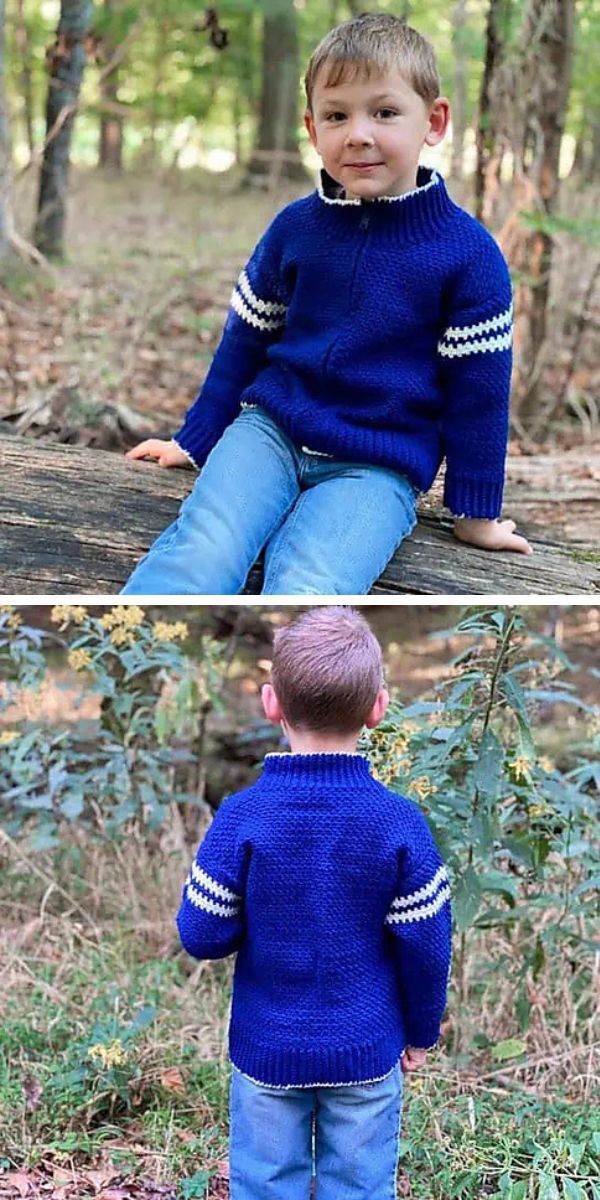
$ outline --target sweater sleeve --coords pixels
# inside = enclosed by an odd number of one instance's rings
[[[191,956],[200,959],[222,958],[238,950],[244,937],[244,857],[237,828],[230,806],[225,800],[216,813],[198,850],[184,884],[181,901],[176,920],[182,945]]]
[[[512,360],[512,287],[508,266],[498,245],[488,231],[483,231],[469,262],[453,285],[449,306],[445,314],[445,325],[438,349],[444,399],[442,434],[446,464],[444,503],[457,516],[493,519],[501,514],[509,423],[509,409]]]
[[[416,1048],[431,1048],[439,1038],[440,1024],[447,1002],[447,991],[451,967],[451,908],[448,875],[424,817],[420,813],[422,821],[417,850],[402,854],[397,890],[385,919],[385,925],[391,936],[397,970],[408,1044]]]
[[[265,365],[269,346],[279,339],[285,324],[287,309],[285,289],[280,270],[282,247],[282,224],[279,213],[273,220],[253,250],[233,289],[222,336],[203,384],[181,427],[173,439],[196,467],[200,468],[226,428],[239,413],[241,395]]]

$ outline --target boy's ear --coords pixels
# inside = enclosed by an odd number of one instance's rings
[[[382,687],[379,691],[370,713],[365,722],[366,728],[373,728],[377,726],[383,718],[388,706],[390,699],[389,694],[386,688]]]
[[[264,683],[261,689],[261,698],[264,712],[268,720],[278,725],[283,720],[283,713],[276,694],[272,684]]]
[[[438,144],[444,137],[448,129],[450,118],[450,108],[449,101],[444,97],[438,97],[434,103],[429,114],[429,121],[430,127],[424,139],[425,144],[432,146]]]
[[[316,132],[313,118],[309,109],[306,109],[304,116],[304,123],[309,135],[310,140],[313,146],[316,148],[317,141],[316,136]]]

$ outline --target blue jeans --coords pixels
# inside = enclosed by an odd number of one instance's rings
[[[238,595],[260,551],[266,546],[263,594],[290,595],[366,594],[404,538],[412,531],[416,522],[416,489],[402,474],[377,466],[344,462],[298,449],[263,408],[254,407],[243,409],[212,450],[175,522],[160,535],[123,587],[121,595]]]
[[[233,1066],[230,1093],[230,1200],[308,1200],[313,1169],[312,1134],[314,1128],[315,1200],[395,1200],[403,1084],[402,1068],[397,1064],[391,1074],[377,1083],[326,1087],[277,1089],[253,1083]]]

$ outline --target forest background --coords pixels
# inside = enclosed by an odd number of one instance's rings
[[[226,1037],[232,961],[194,963],[180,948],[174,919],[190,860],[223,796],[255,779],[265,751],[282,748],[281,730],[264,722],[259,703],[260,686],[269,676],[272,634],[296,609],[252,606],[171,607],[99,606],[4,607],[0,617],[0,1197],[120,1200],[227,1196],[228,1063]],[[441,1039],[423,1071],[407,1077],[397,1194],[421,1200],[599,1200],[600,1137],[598,1080],[600,951],[593,937],[598,915],[600,762],[599,607],[576,603],[559,607],[365,606],[363,610],[383,643],[386,678],[394,701],[384,723],[360,741],[383,783],[421,806],[448,866],[454,900],[453,971]]]
[[[314,187],[319,162],[304,131],[302,78],[311,51],[330,26],[364,9],[356,0],[229,0],[205,10],[191,0],[102,0],[0,0],[0,412],[0,431],[119,450],[150,434],[170,436],[197,392],[219,339],[234,279],[275,210]],[[598,440],[600,222],[598,218],[600,143],[600,0],[475,0],[405,4],[381,0],[369,8],[403,14],[433,42],[452,111],[451,133],[421,160],[442,170],[453,197],[492,229],[510,262],[515,290],[515,346],[510,473],[522,456],[560,450],[535,479],[533,508],[524,515],[558,523],[562,501],[573,500],[574,522],[561,518],[566,537],[592,529],[600,479]]]

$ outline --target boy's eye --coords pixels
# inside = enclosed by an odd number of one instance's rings
[[[332,112],[327,114],[325,120],[335,122],[339,116],[343,119],[345,114],[341,112]],[[385,116],[394,116],[398,115],[397,111],[386,107],[384,108],[380,108],[377,112]]]

